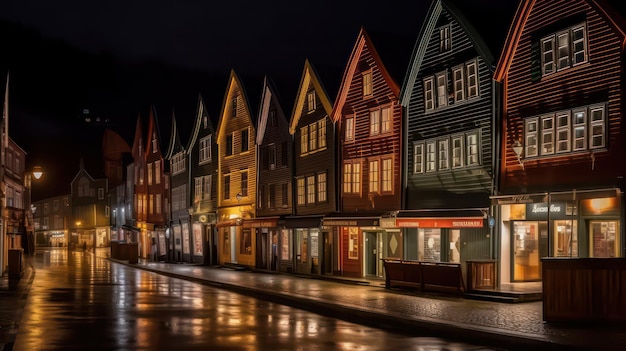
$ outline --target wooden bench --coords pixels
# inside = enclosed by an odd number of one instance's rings
[[[385,271],[385,287],[390,288],[399,286],[416,288],[422,291],[431,290],[451,290],[460,293],[465,291],[461,265],[457,263],[431,262],[406,260],[388,259],[383,259]]]

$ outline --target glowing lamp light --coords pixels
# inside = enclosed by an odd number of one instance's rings
[[[43,174],[43,171],[41,167],[39,166],[35,166],[33,169],[32,173],[35,179],[37,179],[37,180],[41,178]]]

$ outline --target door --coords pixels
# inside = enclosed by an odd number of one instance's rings
[[[322,261],[321,274],[330,275],[332,274],[333,251],[332,246],[332,237],[330,232],[324,231],[322,234],[323,245],[321,261]]]
[[[309,241],[308,228],[296,228],[295,231],[295,241],[296,239],[295,252],[296,252],[295,259],[296,273],[310,273]]]
[[[256,267],[262,269],[269,269],[269,236],[267,228],[256,229]]]
[[[378,237],[377,232],[364,232],[365,240],[365,245],[364,243],[365,251],[364,257],[365,259],[365,276],[378,276],[377,265],[379,253],[378,242]]]

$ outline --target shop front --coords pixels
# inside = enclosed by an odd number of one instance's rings
[[[499,225],[500,237],[500,278],[503,283],[541,281],[541,259],[547,257],[573,258],[592,257],[601,258],[624,257],[623,246],[624,235],[621,227],[622,217],[622,193],[617,189],[592,190],[499,196],[493,197],[494,203],[498,205],[501,221]]]
[[[321,228],[322,219],[322,215],[312,215],[310,216],[288,216],[283,219],[284,227],[280,228],[279,233],[279,271],[288,273],[309,274],[333,274],[333,254],[331,233],[327,231],[323,232]],[[322,238],[320,242],[320,232]]]
[[[278,271],[278,255],[279,217],[261,217],[259,218],[243,220],[243,231],[250,231],[251,235],[255,238],[255,255],[256,257],[255,268],[265,270],[274,271]]]
[[[337,244],[338,275],[361,278],[361,277],[384,278],[384,268],[382,259],[387,257],[386,253],[390,247],[397,246],[393,244],[395,236],[380,225],[381,216],[365,216],[363,217],[324,217],[322,221],[322,230],[332,236]],[[318,242],[313,235],[311,239],[311,243]]]

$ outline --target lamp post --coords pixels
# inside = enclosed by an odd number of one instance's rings
[[[35,229],[34,216],[36,212],[36,207],[32,202],[32,179],[39,180],[42,178],[44,172],[41,166],[34,166],[31,172],[25,172],[24,187],[26,191],[26,195],[24,203],[24,227],[25,229],[24,234],[26,240],[23,241],[26,254],[34,254],[35,250]]]

